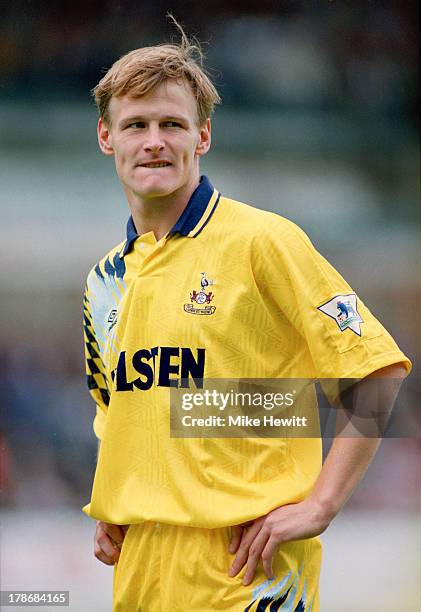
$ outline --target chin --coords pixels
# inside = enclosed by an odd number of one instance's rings
[[[133,185],[133,191],[143,197],[151,197],[164,196],[168,195],[177,190],[178,186],[176,182],[174,181],[163,180],[159,177],[153,178],[149,178],[140,182],[140,181]]]
[[[136,193],[140,196],[144,198],[148,198],[161,197],[168,196],[176,190],[176,186],[164,185],[151,185],[147,187],[144,185],[138,186],[133,189],[134,193]]]

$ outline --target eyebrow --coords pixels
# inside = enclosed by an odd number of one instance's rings
[[[132,123],[137,122],[143,122],[147,123],[148,119],[141,115],[134,115],[121,119],[119,122],[119,127]],[[187,123],[189,122],[187,117],[175,115],[166,115],[160,118],[159,117],[159,122],[172,121],[183,123]]]

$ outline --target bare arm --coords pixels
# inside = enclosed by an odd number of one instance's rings
[[[237,553],[228,575],[236,576],[246,563],[247,566],[242,584],[249,584],[253,579],[258,561],[262,558],[264,570],[269,579],[273,577],[272,564],[272,557],[276,547],[283,542],[314,537],[322,533],[344,505],[364,475],[380,444],[380,439],[373,437],[351,437],[356,431],[353,424],[349,423],[335,439],[311,494],[301,502],[280,507],[257,519],[246,529],[241,526],[234,526],[229,552],[233,554]],[[400,386],[400,382],[406,375],[406,371],[402,364],[396,364],[377,371],[359,383],[363,389],[364,381],[370,378],[389,378],[391,384],[386,385],[386,392],[382,398],[384,411],[391,410]],[[353,433],[347,432],[347,427],[353,428]]]

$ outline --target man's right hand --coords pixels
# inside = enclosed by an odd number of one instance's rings
[[[128,528],[128,525],[120,526],[99,521],[97,523],[94,540],[94,554],[96,558],[105,564],[109,565],[113,565],[118,561],[122,544]]]

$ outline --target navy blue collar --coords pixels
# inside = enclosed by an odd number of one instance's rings
[[[169,235],[178,233],[182,236],[186,236],[196,227],[208,206],[210,200],[214,193],[214,189],[207,176],[201,176],[199,185],[193,193],[181,215],[169,233]],[[131,215],[127,223],[127,230],[126,241],[120,257],[124,257],[131,249],[134,241],[139,237]]]

